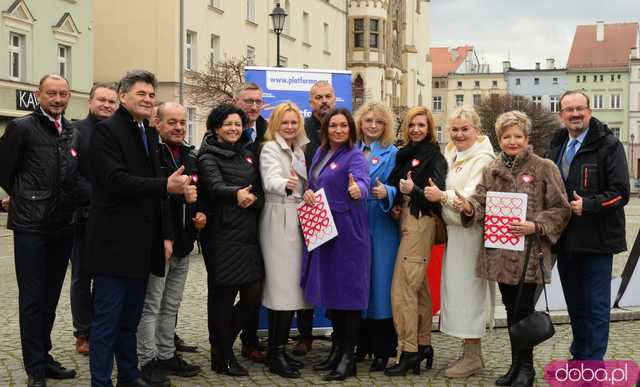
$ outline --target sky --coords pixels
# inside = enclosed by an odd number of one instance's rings
[[[545,58],[555,58],[557,68],[564,67],[568,58],[575,31],[577,25],[590,24],[600,21],[607,23],[620,22],[640,22],[640,0],[445,0],[432,0],[430,15],[430,47],[455,47],[467,44],[473,45],[480,60],[490,64],[492,72],[502,72],[502,61],[510,59],[512,68],[530,69],[535,67],[535,62],[540,62],[544,69]]]

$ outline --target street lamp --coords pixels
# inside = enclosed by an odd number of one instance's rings
[[[632,132],[630,135],[630,143],[631,141],[630,148],[630,159],[629,161],[631,165],[632,178],[634,178],[635,174],[635,161],[633,158],[633,152],[635,136]]]
[[[282,67],[280,63],[280,34],[282,33],[287,15],[284,9],[280,7],[280,3],[276,3],[276,5],[272,12],[269,16],[272,18],[273,28],[277,36],[277,67]]]

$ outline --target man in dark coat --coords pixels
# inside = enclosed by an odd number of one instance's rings
[[[71,258],[72,268],[72,275],[70,289],[70,298],[76,348],[77,353],[89,354],[89,344],[88,340],[93,306],[91,290],[91,276],[82,269],[81,262],[87,259],[85,246],[86,236],[86,223],[89,212],[90,196],[88,201],[77,208],[74,217],[74,244]],[[84,184],[89,192],[91,188],[91,169],[89,161],[89,147],[92,133],[97,123],[109,117],[114,113],[117,106],[117,93],[113,84],[95,84],[90,91],[88,104],[89,112],[86,118],[73,124],[78,136],[77,146],[78,162],[78,169],[81,177],[80,184]]]
[[[249,82],[239,85],[234,92],[234,105],[244,111],[248,117],[248,126],[244,129],[241,141],[250,149],[254,156],[254,160],[259,160],[259,151],[268,123],[260,114],[264,104],[262,97],[262,92],[260,88],[257,84]],[[242,342],[242,355],[252,361],[260,363],[265,361],[264,346],[260,344],[257,334],[259,322],[259,307],[252,312],[251,316],[243,327],[240,337]]]
[[[627,163],[623,146],[604,123],[591,116],[589,98],[581,91],[566,91],[560,99],[560,117],[565,127],[556,134],[552,140],[548,156],[560,168],[572,209],[572,219],[554,248],[558,255],[558,269],[572,327],[573,339],[570,351],[574,360],[602,360],[606,352],[608,342],[613,254],[626,250],[624,206],[628,203],[630,189]]]
[[[336,107],[336,98],[333,87],[328,81],[317,81],[311,88],[309,92],[309,100],[312,110],[311,116],[307,117],[304,124],[306,133],[310,141],[306,146],[305,153],[305,159],[307,168],[311,167],[311,162],[316,151],[320,144],[320,129],[323,118]],[[297,321],[297,325],[300,335],[292,353],[300,356],[305,354],[312,349],[313,335],[312,336],[313,321],[313,309],[305,309],[296,311]]]
[[[78,179],[75,140],[71,125],[63,116],[71,95],[67,80],[57,75],[45,75],[40,81],[36,96],[40,104],[33,113],[10,122],[0,141],[0,185],[10,196],[8,228],[13,229],[15,265],[19,294],[19,311],[20,333],[24,366],[27,373],[29,386],[46,386],[45,378],[65,379],[76,377],[75,370],[65,369],[48,353],[52,350],[51,336],[56,310],[72,247],[73,233],[71,224],[75,203],[85,200],[77,183]]]
[[[89,256],[88,269],[94,280],[94,314],[92,322],[90,363],[92,387],[112,386],[111,377],[114,353],[118,368],[118,386],[148,386],[141,378],[136,351],[136,332],[142,311],[149,272],[163,277],[165,262],[171,255],[173,237],[166,206],[167,193],[189,193],[189,178],[179,169],[167,178],[162,174],[158,152],[158,137],[156,132],[148,128],[148,119],[152,111],[157,81],[152,73],[142,70],[134,70],[127,73],[119,83],[118,92],[120,107],[111,117],[98,123],[91,139],[90,152],[94,186],[90,213],[87,227]],[[168,386],[167,377],[158,379],[158,385]]]

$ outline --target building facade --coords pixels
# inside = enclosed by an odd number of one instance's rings
[[[352,71],[354,109],[367,101],[375,101],[384,103],[393,108],[409,107],[428,103],[431,99],[431,61],[429,55],[429,35],[428,22],[431,2],[423,0],[348,0],[347,68]]]
[[[607,24],[598,21],[595,25],[583,25],[577,26],[567,66],[568,88],[581,90],[589,96],[593,115],[607,124],[614,133],[621,141],[628,153],[630,140],[629,123],[629,86],[630,77],[629,60],[632,49],[638,45],[638,23],[621,23]]]
[[[629,121],[628,125],[629,131],[629,151],[628,158],[630,166],[630,174],[632,179],[639,179],[640,167],[640,148],[638,144],[640,141],[640,56],[639,54],[640,48],[633,50],[630,61],[629,84]]]
[[[503,62],[508,93],[512,95],[518,95],[527,97],[535,103],[554,112],[559,112],[559,97],[567,90],[568,84],[565,68],[556,68],[554,59],[548,58],[544,68],[541,67],[540,63],[536,63],[535,68],[531,69],[518,69],[512,68],[509,61]]]
[[[27,114],[36,108],[37,102],[34,93],[42,76],[48,73],[55,73],[65,76],[70,82],[72,93],[71,99],[65,115],[69,119],[80,119],[86,117],[88,93],[93,83],[93,46],[92,1],[48,0],[0,0],[0,36],[0,52],[2,53],[4,66],[0,67],[0,136],[10,120]]]
[[[128,69],[143,68],[156,73],[160,83],[156,99],[164,101],[181,101],[187,107],[189,126],[188,140],[195,145],[199,144],[206,130],[205,123],[209,109],[189,101],[185,73],[192,71],[207,72],[210,63],[233,59],[247,58],[247,64],[258,66],[275,66],[277,61],[276,52],[276,38],[269,15],[276,2],[260,0],[112,0],[94,2],[95,24],[95,79],[102,82],[118,80]],[[347,7],[346,0],[314,0],[302,1],[284,0],[278,2],[288,15],[280,40],[280,57],[282,66],[291,68],[346,69],[346,49]],[[131,36],[132,26],[146,26],[137,30],[134,40]]]

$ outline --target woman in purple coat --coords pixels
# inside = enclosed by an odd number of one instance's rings
[[[323,187],[337,228],[338,237],[305,254],[301,282],[307,303],[327,309],[334,330],[332,352],[325,362],[318,364],[314,369],[331,371],[324,380],[343,380],[356,374],[354,350],[359,334],[360,312],[368,307],[370,275],[370,244],[368,228],[366,200],[370,182],[367,163],[363,154],[355,145],[357,138],[357,129],[349,110],[340,108],[332,111],[325,118],[320,129],[321,145],[316,152],[309,170],[309,190],[303,195],[306,203],[312,205],[315,200],[314,192]]]

